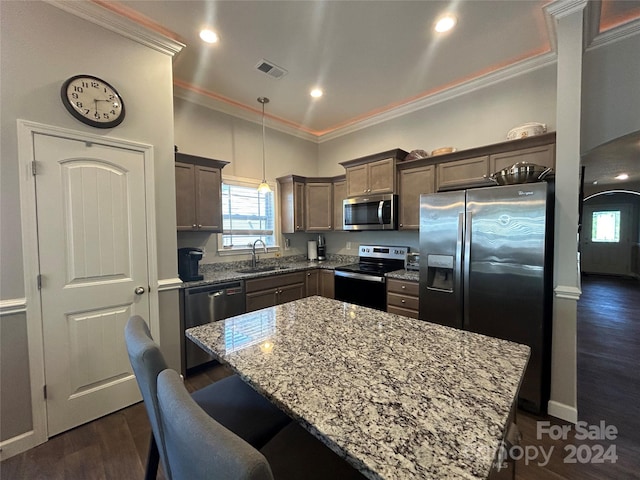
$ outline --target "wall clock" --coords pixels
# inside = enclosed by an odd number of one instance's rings
[[[88,125],[98,128],[111,128],[117,126],[125,119],[125,106],[122,98],[115,88],[105,81],[97,77],[89,75],[76,75],[66,80],[61,87],[61,99],[64,106],[75,118]]]

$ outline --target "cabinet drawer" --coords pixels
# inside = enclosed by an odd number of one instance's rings
[[[419,312],[416,310],[412,310],[400,307],[389,305],[386,312],[401,315],[411,318],[418,319],[419,317]]]
[[[294,284],[300,283],[305,284],[305,271],[298,272],[285,274],[246,280],[245,283],[245,290],[247,293]]]
[[[419,294],[419,284],[416,282],[403,280],[393,279],[388,279],[387,284],[387,291],[390,292],[417,297]]]
[[[388,293],[387,298],[387,302],[388,306],[395,306],[413,310],[419,310],[419,302],[418,297],[398,294],[392,293]]]

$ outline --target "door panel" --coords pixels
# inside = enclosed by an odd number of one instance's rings
[[[139,314],[149,320],[147,246],[145,200],[144,157],[142,152],[38,134],[34,138],[35,157],[39,172],[35,177],[41,276],[43,280],[41,291],[47,395],[48,435],[53,435],[139,401],[140,394],[129,364],[124,341],[124,326],[130,315]],[[146,292],[137,296],[133,290],[140,285]]]

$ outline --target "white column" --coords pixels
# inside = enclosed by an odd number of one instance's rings
[[[556,154],[556,184],[554,281],[555,289],[552,350],[551,397],[548,407],[549,414],[573,422],[577,422],[577,360],[576,335],[577,301],[580,295],[580,275],[578,261],[578,217],[579,197],[582,64],[584,39],[583,18],[587,0],[560,0],[546,7],[556,24],[557,40],[557,100],[556,123],[557,127]]]

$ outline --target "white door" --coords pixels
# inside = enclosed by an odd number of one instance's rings
[[[630,275],[631,262],[631,217],[632,207],[628,203],[618,205],[585,205],[583,211],[583,226],[580,239],[581,249],[581,271],[588,273]]]
[[[42,279],[41,300],[43,325],[48,434],[51,436],[129,405],[141,399],[128,359],[124,339],[124,325],[131,315],[138,314],[149,320],[147,241],[145,203],[144,153],[126,149],[40,134],[35,134],[34,145],[37,173],[35,177],[40,268]]]

